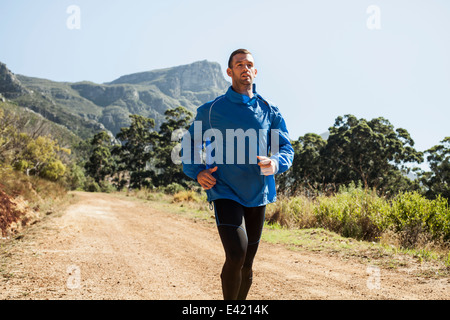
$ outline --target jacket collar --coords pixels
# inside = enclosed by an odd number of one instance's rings
[[[249,98],[247,95],[243,95],[233,90],[232,86],[231,85],[226,93],[226,96],[230,101],[234,103],[241,104],[252,105],[257,99],[258,94],[256,92],[256,86],[257,85],[253,84],[253,91],[254,95],[253,98]]]

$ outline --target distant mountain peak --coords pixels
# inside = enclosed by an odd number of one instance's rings
[[[184,65],[177,66],[169,68],[159,69],[131,74],[123,76],[106,84],[132,84],[155,85],[163,92],[173,95],[178,96],[184,91],[191,91],[198,92],[212,89],[216,89],[220,91],[226,90],[231,84],[225,80],[219,63],[203,60]]]

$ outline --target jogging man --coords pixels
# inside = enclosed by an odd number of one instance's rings
[[[232,85],[225,94],[199,107],[194,122],[183,139],[183,146],[190,145],[191,149],[182,151],[183,170],[186,175],[196,180],[206,191],[209,203],[213,202],[218,230],[225,252],[225,261],[221,275],[223,296],[225,300],[237,299],[242,300],[246,298],[252,282],[252,267],[264,225],[266,204],[276,201],[276,195],[274,175],[284,172],[291,166],[294,155],[285,122],[278,108],[263,98],[256,92],[254,82],[257,72],[252,54],[247,49],[239,49],[231,53],[228,64],[227,74],[232,80]],[[206,164],[200,161],[202,150],[206,150]]]

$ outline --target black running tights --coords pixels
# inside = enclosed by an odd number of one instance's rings
[[[214,201],[215,215],[219,233],[224,249],[226,259],[222,269],[221,277],[223,296],[225,300],[245,300],[252,283],[252,269],[253,261],[257,251],[264,223],[265,215],[265,206],[255,207],[245,207],[237,202],[229,199],[219,199]]]

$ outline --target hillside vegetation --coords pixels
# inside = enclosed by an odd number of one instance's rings
[[[37,221],[47,214],[53,212],[53,206],[64,200],[69,188],[70,172],[71,153],[67,146],[78,143],[80,139],[65,128],[53,123],[34,113],[22,109],[13,104],[6,102],[0,102],[0,231],[3,237],[12,235],[18,232],[26,225]],[[57,138],[64,141],[65,145],[60,145]]]

